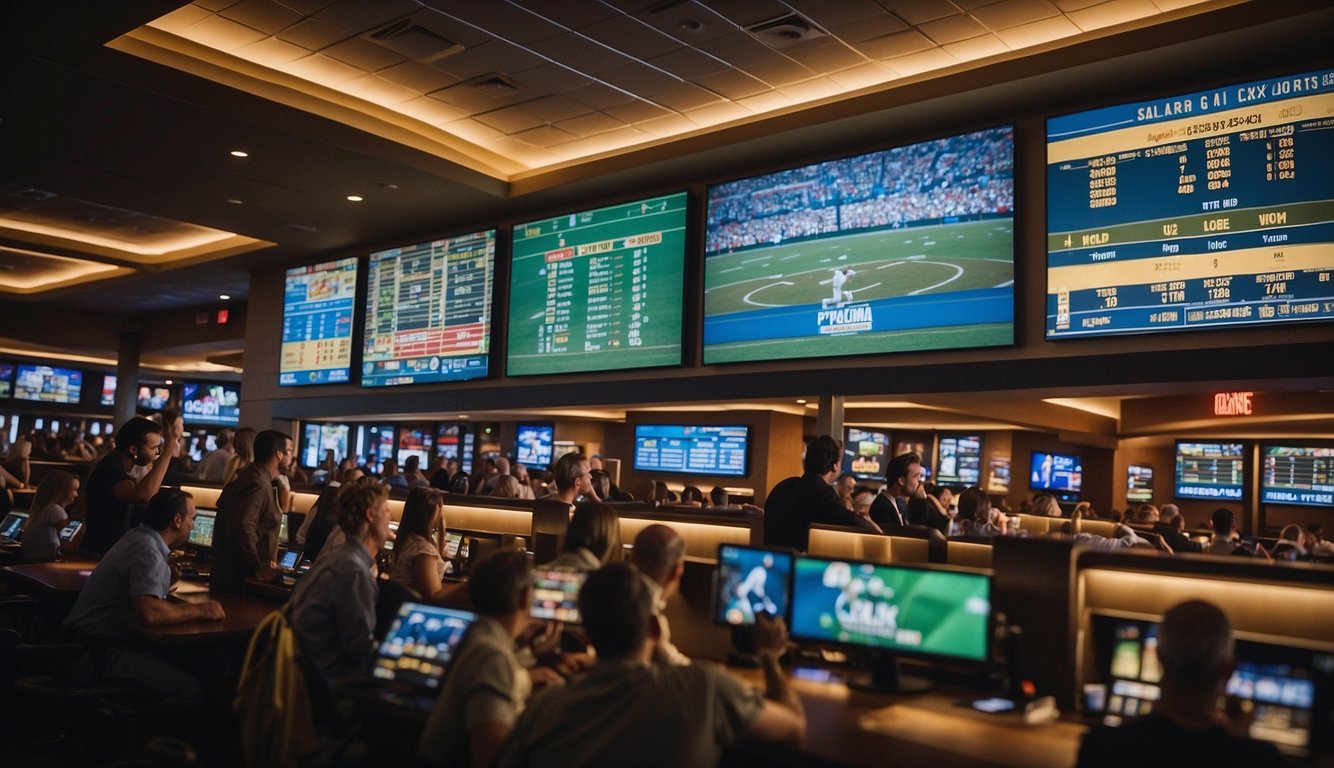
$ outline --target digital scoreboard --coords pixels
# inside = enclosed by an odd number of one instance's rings
[[[636,471],[743,477],[747,475],[747,461],[749,428],[744,426],[648,425],[636,425],[635,430],[634,467]]]
[[[1334,319],[1334,70],[1328,69],[1049,119],[1047,124],[1048,246],[1046,337],[1060,338]]]
[[[1306,445],[1265,445],[1262,451],[1261,501],[1265,503],[1334,507],[1334,447]]]
[[[280,385],[290,386],[349,382],[350,373],[357,276],[357,258],[348,258],[287,270],[285,279],[280,372]]]
[[[681,361],[681,329],[687,196],[685,192],[604,208],[548,218],[513,227],[508,357],[508,374],[513,376],[679,365]]]
[[[385,386],[473,379],[487,377],[495,253],[495,229],[377,252],[370,256],[361,379],[362,386]]]

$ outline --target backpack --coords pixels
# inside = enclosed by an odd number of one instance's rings
[[[248,768],[293,768],[300,757],[312,751],[317,746],[317,735],[306,678],[300,663],[298,643],[285,610],[277,610],[266,616],[252,635],[241,671],[233,706],[240,722],[242,754]]]

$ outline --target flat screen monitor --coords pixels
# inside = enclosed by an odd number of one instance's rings
[[[28,513],[16,511],[9,511],[0,523],[0,536],[11,541],[19,539],[22,530],[29,516]]]
[[[930,481],[933,475],[932,462],[934,455],[933,435],[929,433],[919,433],[895,431],[891,458],[910,453],[916,454],[919,458],[924,480]]]
[[[118,380],[116,375],[112,374],[104,374],[102,378],[102,385],[100,399],[100,405],[109,407],[115,405],[115,398]]]
[[[873,688],[921,689],[921,681],[897,677],[896,656],[981,664],[990,658],[991,618],[991,576],[978,572],[893,565],[798,556],[795,563],[790,626],[794,640],[854,647],[876,652],[873,657],[885,660],[879,669],[873,668],[870,680],[853,681],[856,685]]]
[[[1334,109],[1334,70],[1327,69],[1110,107],[1047,120],[1047,266],[1046,333],[1048,339],[1117,334],[1279,324],[1334,318],[1334,158],[1334,136],[1323,122]]]
[[[360,455],[366,459],[367,467],[376,473],[380,472],[380,464],[386,459],[393,458],[396,446],[396,429],[391,425],[360,425],[359,430],[358,442]]]
[[[302,465],[309,467],[316,467],[320,465],[327,451],[332,451],[335,463],[351,455],[349,449],[350,426],[346,424],[328,423],[304,423],[303,428],[303,438],[301,460]]]
[[[18,364],[14,390],[14,399],[63,404],[76,404],[80,402],[83,374],[81,370],[39,365]]]
[[[473,471],[476,438],[474,433],[465,427],[462,437],[462,449],[460,457],[460,464],[462,471],[470,473]]]
[[[372,676],[381,681],[401,684],[411,690],[435,690],[440,687],[446,670],[468,629],[476,619],[476,615],[468,611],[405,601],[400,607],[394,620],[377,650]]]
[[[1334,445],[1317,445],[1276,444],[1262,446],[1261,502],[1271,504],[1334,507]]]
[[[9,398],[13,390],[13,383],[15,367],[13,363],[4,362],[0,364],[0,398]]]
[[[207,453],[211,452],[217,448],[216,435],[204,431],[195,431],[190,435],[188,440],[189,446],[187,451],[192,460],[197,462],[202,460]]]
[[[1126,501],[1133,503],[1151,503],[1153,499],[1154,486],[1153,477],[1153,467],[1148,465],[1130,464],[1127,469],[1127,484]]]
[[[1013,127],[1001,127],[792,169],[709,187],[706,223],[703,363],[716,363],[1007,345],[1014,342],[1014,150]]]
[[[189,543],[197,548],[207,549],[212,547],[216,518],[216,512],[207,510],[197,510],[194,526],[188,538]]]
[[[182,387],[182,403],[183,417],[186,422],[206,422],[234,426],[239,424],[239,384],[199,382],[185,381]]]
[[[1180,498],[1239,501],[1244,499],[1245,481],[1245,444],[1237,442],[1207,442],[1177,441],[1175,445],[1175,497]]]
[[[447,459],[458,459],[460,452],[460,425],[456,423],[441,423],[437,425],[434,447],[437,456]]]
[[[766,613],[775,617],[788,615],[794,559],[794,553],[790,551],[757,548],[723,543],[718,549],[718,565],[715,574],[713,598],[713,619],[716,624],[731,626],[746,626],[754,624],[759,613]]]
[[[849,427],[845,429],[843,452],[842,472],[850,473],[860,480],[883,480],[888,459],[887,454],[889,450],[890,436],[887,432]]]
[[[635,471],[738,477],[748,476],[747,465],[749,426],[674,425],[639,425],[635,426],[634,467]]]
[[[941,435],[937,441],[938,455],[936,477],[935,482],[942,485],[971,487],[980,485],[982,460],[982,435]]]
[[[432,452],[435,431],[432,424],[421,424],[417,425],[401,425],[398,430],[398,438],[397,461],[401,467],[410,456],[417,456],[421,470],[425,470],[429,465]]]
[[[155,412],[160,411],[167,407],[171,394],[169,388],[165,386],[140,383],[136,400],[138,408]],[[105,400],[105,386],[103,396]]]
[[[1079,494],[1082,486],[1082,459],[1079,455],[1049,452],[1031,452],[1030,489],[1060,494]]]
[[[494,229],[372,253],[369,260],[361,384],[369,387],[481,379],[488,375],[496,233]]]
[[[550,466],[553,460],[554,438],[554,426],[550,424],[521,424],[517,426],[516,443],[514,456],[516,461],[529,469],[544,470]]]
[[[677,365],[681,363],[682,316],[688,194],[683,192],[537,220],[513,227],[507,370],[510,376],[569,373]]]
[[[352,359],[353,322],[356,296],[358,259],[353,257],[288,269],[285,277],[279,384],[283,386],[295,386],[349,382]]]
[[[571,441],[553,440],[552,459],[553,462],[560,459],[563,456],[569,453],[584,454],[584,447]]]
[[[532,572],[532,597],[529,615],[537,619],[563,622],[569,624],[580,624],[580,618],[578,600],[580,590],[588,574],[584,572],[538,568]]]

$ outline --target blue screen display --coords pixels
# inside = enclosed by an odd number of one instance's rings
[[[730,476],[743,477],[747,475],[747,456],[749,427],[740,426],[637,425],[635,429],[634,469],[638,471]]]
[[[279,385],[290,386],[349,382],[357,276],[357,258],[348,258],[287,270],[285,282]]]

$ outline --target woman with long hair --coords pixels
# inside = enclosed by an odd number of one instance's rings
[[[441,493],[435,488],[414,488],[408,494],[396,535],[391,579],[409,589],[422,600],[435,601],[446,597],[460,588],[461,584],[445,585],[446,563],[441,555],[445,526]]]
[[[224,486],[231,482],[239,472],[254,461],[254,441],[256,429],[248,427],[241,427],[236,432],[233,438],[234,453],[225,468],[222,482]]]
[[[78,477],[71,473],[57,470],[49,473],[39,484],[32,501],[30,509],[31,513],[22,531],[22,550],[25,558],[31,560],[54,560],[60,553],[59,530],[68,523],[68,508],[78,496],[80,483]]]

